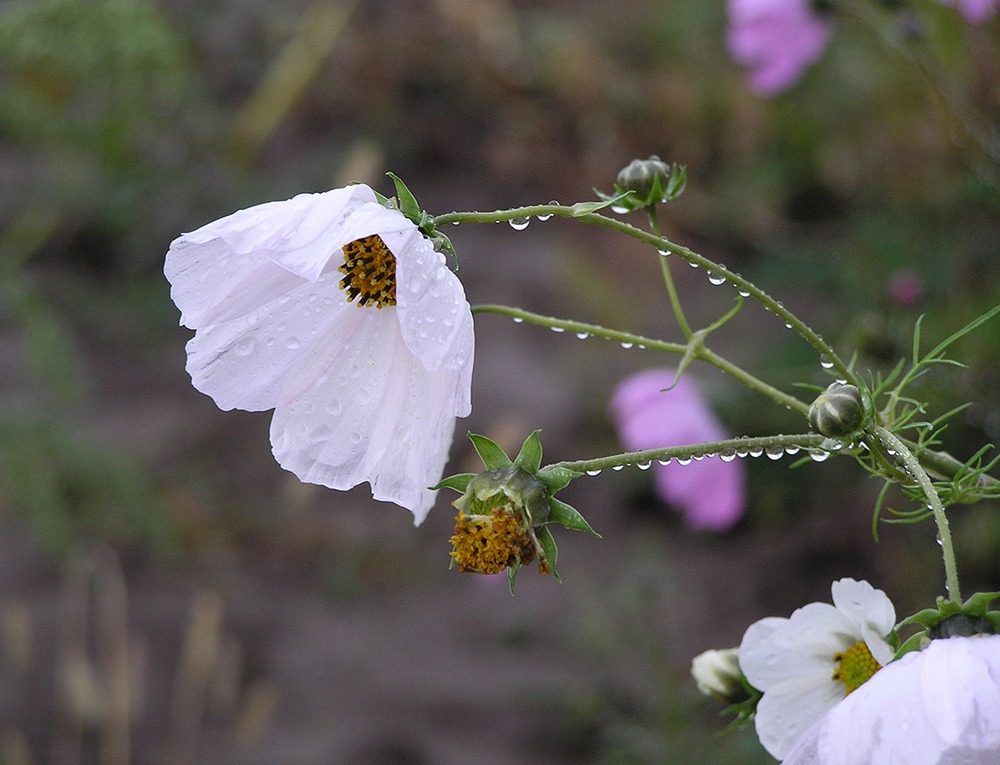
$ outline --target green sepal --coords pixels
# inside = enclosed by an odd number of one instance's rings
[[[516,576],[522,564],[519,559],[514,565],[507,568],[507,579],[509,591],[512,597],[515,593],[515,586]]]
[[[471,480],[478,474],[470,473],[463,473],[443,478],[439,483],[429,488],[432,490],[438,490],[444,488],[449,488],[461,493],[465,493]]]
[[[550,572],[557,581],[561,581],[557,571],[557,546],[555,540],[547,526],[537,527],[535,531],[536,537],[542,548],[546,564]]]
[[[395,185],[398,202],[398,208],[403,215],[414,223],[420,225],[421,221],[421,210],[414,196],[409,190],[403,181],[391,171],[385,174],[390,177]]]
[[[548,487],[550,496],[567,486],[574,479],[579,477],[583,474],[562,466],[554,465],[550,465],[540,469],[535,476]]]
[[[541,430],[536,430],[525,439],[520,450],[513,463],[533,475],[537,474],[541,464],[542,454],[542,448],[538,434]]]
[[[492,470],[509,467],[513,464],[506,454],[495,442],[488,438],[477,434],[469,433],[468,436],[472,442],[475,449],[482,460],[487,470]]]
[[[634,194],[631,191],[621,192],[611,196],[606,195],[595,189],[595,193],[600,196],[602,201],[580,202],[573,204],[570,209],[573,216],[578,217],[596,212],[620,201],[626,197]]]
[[[550,498],[550,514],[548,520],[549,523],[558,523],[568,529],[582,531],[586,532],[597,538],[601,538],[601,535],[594,531],[590,525],[582,515],[574,508],[566,503],[554,498]]]

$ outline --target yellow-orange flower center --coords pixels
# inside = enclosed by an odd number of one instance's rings
[[[846,687],[845,696],[849,694],[871,678],[882,667],[873,656],[864,641],[858,641],[845,651],[834,654],[833,658],[837,666],[832,676],[833,680],[841,682]]]
[[[359,306],[375,305],[378,309],[396,304],[396,259],[379,235],[375,234],[349,243],[342,247],[345,262],[338,269],[344,276],[339,283],[347,293],[349,302],[357,300]]]
[[[518,563],[525,564],[534,559],[536,552],[536,544],[529,531],[522,526],[514,516],[498,507],[492,510],[490,516],[482,515],[468,516],[461,510],[456,517],[455,533],[449,540],[454,548],[451,554],[461,571],[486,574],[495,574]]]

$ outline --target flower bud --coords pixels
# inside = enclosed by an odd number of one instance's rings
[[[684,167],[664,162],[658,156],[654,155],[645,160],[634,160],[618,173],[615,188],[618,193],[634,192],[619,203],[628,210],[641,209],[673,200],[682,193],[686,184],[686,172]]]
[[[848,435],[860,429],[865,419],[864,405],[860,391],[856,386],[835,381],[813,402],[809,409],[808,418],[811,428],[823,435],[830,437],[840,437]]]
[[[738,660],[738,649],[707,650],[692,659],[691,673],[698,689],[703,694],[716,697],[732,703],[747,697]]]

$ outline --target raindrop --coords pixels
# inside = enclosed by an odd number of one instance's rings
[[[748,455],[748,451],[745,449],[741,448],[736,450],[736,456],[742,459],[742,458],[746,458]]]
[[[697,263],[693,261],[688,261],[688,264],[693,268],[697,268],[699,267],[698,263]]]
[[[779,446],[770,446],[765,451],[767,457],[772,460],[777,460],[781,459],[784,455],[784,451],[783,447]]]
[[[731,462],[735,460],[737,456],[735,449],[727,449],[720,453],[719,455],[723,462]]]
[[[787,329],[792,329],[792,324],[788,322],[785,322],[784,325]]]
[[[701,461],[705,459],[708,455],[704,454],[697,454],[693,456],[693,460],[696,461]]]
[[[627,349],[628,349],[632,348],[634,344],[631,342],[621,342],[620,344],[622,348]]]
[[[820,366],[825,369],[829,369],[833,368],[834,364],[829,358],[824,355],[820,355]]]
[[[624,214],[629,212],[628,208],[621,205],[611,205],[610,209],[617,214]]]
[[[510,220],[509,223],[512,228],[519,231],[527,228],[531,220],[527,217],[518,217]]]
[[[576,335],[577,338],[582,340],[586,339],[590,337],[590,333],[586,332],[577,332]]]
[[[664,459],[657,460],[657,461],[660,466],[666,466],[670,464],[672,460],[670,459],[672,458],[666,458]]]
[[[586,471],[586,474],[593,477],[598,475],[602,472],[600,468],[595,470],[590,470]]]
[[[622,470],[624,467],[624,465],[616,465],[612,467],[612,470],[617,472]]]
[[[648,470],[651,466],[652,462],[648,461],[637,462],[636,465],[640,470]]]
[[[823,462],[830,457],[830,453],[822,450],[815,449],[810,449],[809,454],[810,458],[815,462]]]
[[[727,278],[710,272],[708,275],[708,279],[710,283],[717,286],[725,283]]]
[[[677,464],[684,466],[688,465],[692,462],[692,458],[689,456],[677,457]]]
[[[290,350],[298,350],[301,346],[301,341],[296,337],[292,336],[287,338],[285,342],[285,347]]]
[[[738,288],[738,293],[741,297],[746,298],[750,297],[750,292],[742,288]]]
[[[565,332],[565,328],[561,327],[551,327],[552,332],[561,333]]]
[[[339,416],[342,411],[342,404],[340,400],[334,397],[326,406],[326,410],[330,415],[335,416]]]
[[[353,431],[350,435],[350,441],[354,444],[359,444],[362,442],[363,438],[362,434],[357,431]]]
[[[793,456],[799,453],[801,447],[792,445],[794,446],[789,446],[785,447],[785,453],[789,456]]]
[[[658,251],[661,256],[666,257],[670,256],[671,255],[671,251],[667,249],[659,249]]]
[[[516,323],[523,323],[524,319],[520,317],[513,317],[513,321]]]
[[[759,447],[751,447],[748,452],[749,456],[755,458],[761,456],[763,453],[763,448],[758,446]]]
[[[538,215],[537,218],[541,221],[546,221],[552,217],[551,212],[546,214]],[[559,202],[556,200],[551,200],[548,204],[551,206],[558,206]]]
[[[235,349],[236,354],[243,357],[247,357],[253,353],[256,343],[254,336],[243,336],[236,344]]]

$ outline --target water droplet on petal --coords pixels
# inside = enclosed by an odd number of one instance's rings
[[[326,410],[330,415],[335,416],[339,416],[342,411],[342,404],[340,400],[334,397],[326,406]]]
[[[531,220],[527,217],[523,216],[521,217],[517,217],[510,220],[509,223],[512,228],[519,231],[527,228]]]
[[[349,438],[352,443],[357,445],[361,443],[363,439],[363,435],[358,431],[354,431],[350,434]]]
[[[253,353],[256,345],[256,341],[254,337],[249,335],[243,337],[235,344],[234,349],[237,355],[243,357],[247,357]]]
[[[298,350],[301,346],[301,342],[296,336],[292,336],[287,338],[285,342],[285,347],[290,350]]]

